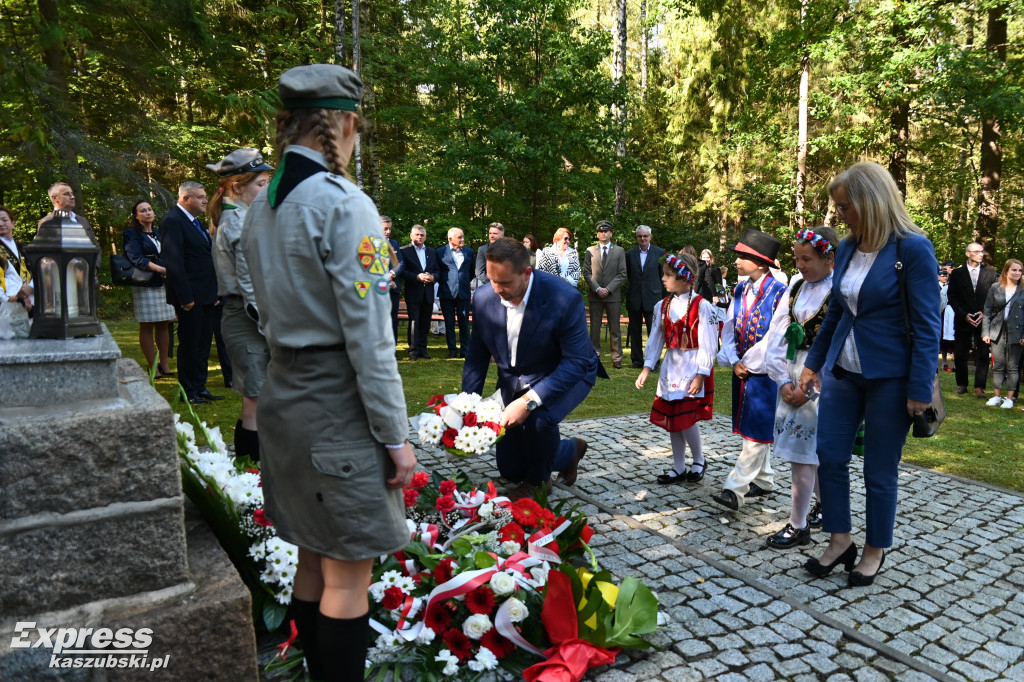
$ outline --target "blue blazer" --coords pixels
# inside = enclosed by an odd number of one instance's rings
[[[395,279],[393,280],[397,286],[394,290],[391,290],[391,294],[395,296],[400,296],[402,292],[402,287],[403,279],[401,275],[403,264],[400,252],[401,246],[397,240],[389,238],[388,240],[395,253],[396,258],[396,262],[390,264],[391,268],[395,273]]]
[[[506,309],[491,286],[477,288],[473,298],[473,321],[472,334],[463,372],[463,391],[482,394],[491,357],[495,360],[498,371],[498,386],[505,404],[511,403],[516,392],[531,388],[537,393],[554,422],[561,422],[579,401],[562,401],[568,392],[581,382],[594,386],[599,361],[590,340],[583,300],[576,288],[569,285],[556,276],[534,270],[532,274],[533,282],[520,330],[516,365],[511,367],[506,328]]]
[[[147,271],[149,263],[153,262],[162,267],[164,264],[155,242],[148,234],[133,227],[128,227],[123,232],[123,248],[124,254],[135,267]],[[153,234],[158,241],[160,237],[159,230],[154,224],[153,229]]]
[[[459,299],[469,301],[471,297],[470,281],[475,277],[475,263],[473,250],[468,247],[462,247],[464,257],[462,267],[457,269],[451,247],[448,243],[443,246],[436,250],[439,271],[438,280],[438,298],[442,300],[452,300]]]
[[[841,294],[843,277],[856,249],[856,242],[851,237],[842,241],[837,250],[831,297],[827,315],[806,359],[806,367],[818,373],[823,366],[830,370],[834,367],[849,332],[853,329],[864,377],[868,379],[908,378],[908,399],[924,402],[932,401],[933,380],[937,367],[941,326],[938,289],[935,285],[935,275],[938,267],[932,243],[925,237],[912,234],[902,240],[901,251],[913,344],[907,337],[896,269],[897,253],[895,234],[879,252],[858,295],[858,313],[855,317]]]
[[[214,304],[218,299],[218,286],[211,251],[212,241],[205,228],[201,233],[179,207],[175,204],[160,222],[164,266],[167,270],[166,284],[167,302],[172,305],[180,306],[193,302],[198,306]]]

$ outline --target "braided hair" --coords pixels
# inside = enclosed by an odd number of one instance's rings
[[[341,132],[346,116],[355,116],[356,131],[362,129],[362,119],[357,113],[322,108],[283,109],[278,115],[276,125],[276,146],[280,155],[285,147],[308,135],[314,137],[320,145],[330,172],[351,179],[347,169],[351,157],[343,152]]]

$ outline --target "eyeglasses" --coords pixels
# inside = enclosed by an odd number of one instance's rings
[[[570,242],[571,240],[571,238],[567,236],[565,237],[564,237],[562,241],[566,242]]]

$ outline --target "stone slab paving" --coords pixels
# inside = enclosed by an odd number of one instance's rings
[[[883,570],[870,588],[849,588],[842,570],[817,580],[802,570],[804,560],[821,553],[828,535],[816,533],[810,546],[784,552],[764,547],[765,538],[785,526],[789,513],[789,464],[775,459],[776,492],[732,512],[712,502],[741,448],[741,438],[732,434],[728,418],[719,416],[701,425],[709,469],[702,484],[658,485],[654,477],[672,467],[667,434],[649,423],[645,414],[564,423],[563,433],[584,438],[591,444],[574,489],[555,488],[553,498],[575,495],[596,530],[593,545],[602,565],[620,578],[637,574],[656,591],[672,623],[652,639],[664,650],[621,654],[614,665],[592,672],[587,678],[602,682],[716,680],[1024,680],[1024,495],[902,464],[895,541]],[[432,450],[416,451],[424,467],[444,471],[459,465],[476,478],[498,478],[491,457],[462,460],[455,465]],[[854,537],[863,545],[864,498],[860,459],[854,458],[851,472]]]

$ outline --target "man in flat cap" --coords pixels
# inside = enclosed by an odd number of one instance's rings
[[[602,320],[606,315],[608,322],[611,356],[614,368],[621,369],[623,356],[621,340],[620,316],[621,312],[621,288],[626,279],[627,272],[625,251],[619,246],[612,243],[612,224],[605,219],[596,224],[598,244],[588,248],[584,257],[583,276],[587,284],[590,321],[590,337],[595,350],[600,355]]]

